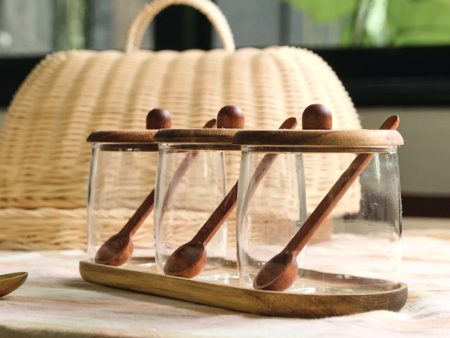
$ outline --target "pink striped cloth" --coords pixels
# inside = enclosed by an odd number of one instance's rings
[[[403,239],[403,274],[401,279],[409,285],[410,295],[407,303],[401,312],[375,311],[356,315],[313,320],[280,318],[274,318],[245,314],[168,299],[119,290],[88,283],[82,280],[78,272],[78,261],[86,258],[84,253],[77,251],[49,252],[0,252],[0,272],[29,271],[29,279],[20,289],[0,300],[0,337],[187,337],[398,337],[450,337],[450,226],[446,229],[405,231]]]

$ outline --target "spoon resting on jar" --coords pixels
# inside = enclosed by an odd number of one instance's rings
[[[290,287],[298,276],[297,256],[308,242],[314,233],[328,216],[347,191],[367,166],[374,155],[370,153],[362,153],[357,156],[328,192],[295,235],[281,252],[269,260],[265,264],[257,274],[254,280],[253,285],[255,289],[263,290],[280,291],[284,290]],[[399,124],[399,116],[390,116],[382,125],[379,129],[392,130],[398,129]]]
[[[203,269],[206,264],[207,259],[206,246],[211,239],[216,233],[229,215],[234,209],[236,205],[238,189],[238,181],[233,187],[208,219],[193,238],[188,242],[182,245],[171,254],[165,264],[164,269],[164,274],[180,277],[190,278],[199,274]],[[255,171],[254,182],[255,188],[269,168],[271,163],[275,160],[276,154],[267,154],[261,161]],[[280,129],[294,129],[297,123],[295,118],[288,118],[280,127]]]

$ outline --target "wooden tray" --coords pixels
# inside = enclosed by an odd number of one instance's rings
[[[407,301],[407,285],[402,283],[390,290],[376,291],[372,293],[353,295],[334,295],[300,294],[284,292],[261,291],[250,289],[162,275],[133,267],[113,267],[82,261],[80,265],[80,273],[84,280],[95,283],[122,289],[134,291],[207,305],[243,312],[274,316],[281,316],[311,318],[345,315],[374,310],[384,310],[399,311]]]

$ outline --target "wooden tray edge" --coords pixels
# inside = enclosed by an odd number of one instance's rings
[[[347,315],[376,310],[382,310],[399,311],[406,302],[408,293],[407,284],[401,283],[397,289],[361,295],[307,295],[283,292],[262,291],[215,284],[192,280],[109,266],[101,265],[85,261],[81,261],[79,266],[80,274],[84,280],[98,284],[142,293],[170,298],[242,312],[273,316],[312,318],[318,318]]]

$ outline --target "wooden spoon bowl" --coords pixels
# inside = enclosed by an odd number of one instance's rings
[[[133,242],[130,233],[123,233],[119,232],[108,239],[108,242],[101,246],[96,255],[95,259],[96,263],[101,264],[115,266],[119,266],[127,262],[132,255],[134,250]]]
[[[264,269],[260,270],[256,280],[255,288],[265,290],[284,290],[288,288],[296,278],[298,274],[298,266],[296,258],[292,252],[285,251],[278,254],[273,257],[264,265]]]
[[[164,274],[180,277],[191,278],[199,274],[202,270],[205,265],[206,265],[207,257],[205,245],[203,242],[189,242],[184,244],[175,250],[168,259],[165,265],[164,270]]]
[[[18,272],[16,273],[12,273],[8,274],[0,275],[0,297],[2,297],[14,291],[20,287],[26,280],[28,276],[28,272]]]

